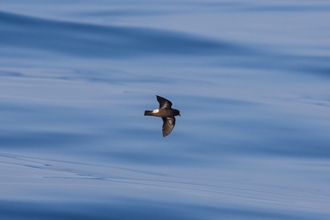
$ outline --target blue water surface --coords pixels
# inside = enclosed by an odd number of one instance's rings
[[[324,1],[203,1],[199,0],[185,1],[103,1],[62,1],[24,0],[0,1],[0,213],[1,219],[252,219],[330,219],[330,2]],[[173,107],[180,110],[182,117],[177,117],[175,128],[169,136],[162,138],[162,119],[143,116],[144,110],[152,110],[158,107],[156,94],[172,101]]]

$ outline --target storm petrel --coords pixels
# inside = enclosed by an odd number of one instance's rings
[[[173,109],[171,108],[172,104],[170,101],[164,98],[157,95],[156,94],[157,100],[159,103],[159,109],[156,109],[152,111],[148,110],[147,109],[144,113],[145,116],[152,116],[161,117],[163,121],[163,124],[162,129],[163,137],[165,137],[170,134],[173,129],[175,125],[175,122],[176,120],[174,116],[180,115],[180,111],[176,109]]]

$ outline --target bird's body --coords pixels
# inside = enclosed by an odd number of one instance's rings
[[[173,109],[171,108],[172,104],[170,101],[164,98],[157,95],[157,100],[159,103],[159,108],[152,111],[148,110],[145,111],[144,115],[147,116],[152,116],[161,117],[163,120],[163,128],[162,126],[163,137],[164,137],[170,134],[173,129],[175,125],[175,121],[176,121],[174,116],[180,115],[180,111],[176,109]]]

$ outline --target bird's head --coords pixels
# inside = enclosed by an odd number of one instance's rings
[[[175,109],[175,116],[177,116],[177,115],[181,117],[180,112],[180,111]]]

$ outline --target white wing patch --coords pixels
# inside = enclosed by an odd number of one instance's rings
[[[159,111],[159,109],[156,109],[151,112],[153,113],[158,113]]]

